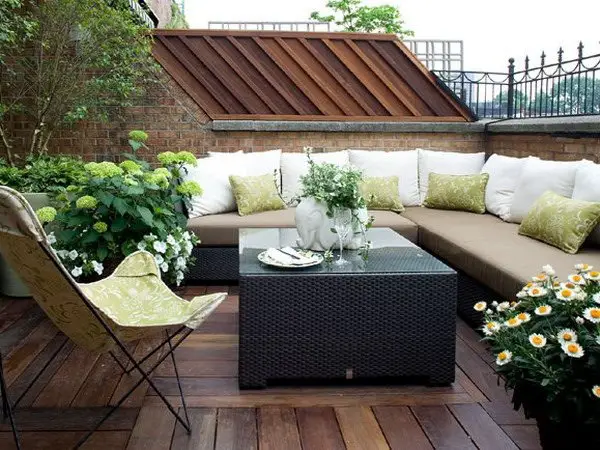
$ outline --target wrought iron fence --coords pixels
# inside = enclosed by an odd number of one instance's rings
[[[478,118],[512,118],[568,116],[600,114],[600,54],[583,57],[583,43],[577,47],[578,55],[575,59],[563,60],[564,49],[559,48],[557,63],[546,64],[546,54],[542,52],[540,66],[530,68],[530,60],[526,56],[523,70],[516,71],[513,57],[509,60],[508,71],[504,73],[498,72],[441,71],[434,72],[438,78],[459,98],[466,103]]]

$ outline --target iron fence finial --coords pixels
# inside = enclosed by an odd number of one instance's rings
[[[581,40],[577,48],[578,50],[578,59],[581,61],[583,58],[583,52],[584,46],[582,42]]]
[[[562,47],[563,46],[561,46],[558,51],[558,62],[559,66],[560,66],[563,60],[563,55],[564,51]]]
[[[525,71],[528,71],[529,69],[529,63],[530,59],[529,59],[528,55],[526,55],[525,60]]]
[[[546,55],[544,51],[542,51],[541,58],[541,66],[544,67],[545,63],[545,61]]]

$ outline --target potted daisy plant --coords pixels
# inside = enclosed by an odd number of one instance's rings
[[[505,381],[507,388],[513,389],[513,402],[516,410],[523,406],[525,415],[536,419],[543,449],[600,448],[600,435],[597,431],[600,421],[600,272],[588,264],[578,264],[565,282],[558,280],[552,267],[547,266],[517,293],[515,301],[489,304],[482,302],[475,304],[475,309],[484,313],[484,323],[482,330],[496,357],[497,372]]]

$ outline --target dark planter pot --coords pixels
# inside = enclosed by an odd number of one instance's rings
[[[546,450],[600,449],[600,436],[597,423],[584,423],[592,417],[584,417],[570,416],[567,420],[559,421],[551,420],[548,414],[549,408],[545,395],[534,385],[517,386],[513,393],[513,403],[516,410],[522,407],[527,418],[535,418],[537,423],[541,447]]]

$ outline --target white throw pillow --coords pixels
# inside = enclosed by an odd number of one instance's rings
[[[575,181],[572,197],[573,199],[590,201],[595,202],[600,202],[600,165],[586,161],[581,163],[576,172]],[[600,225],[594,229],[587,240],[595,244],[600,244]]]
[[[237,162],[229,161],[220,158],[209,157],[198,159],[196,167],[186,165],[187,173],[184,178],[187,180],[195,181],[202,187],[203,191],[202,195],[192,197],[190,203],[191,208],[188,212],[189,217],[192,218],[207,215],[229,212],[236,210],[235,198],[229,182],[229,175],[244,175],[245,171],[243,166]]]
[[[301,187],[300,182],[300,177],[308,172],[308,163],[306,154],[302,153],[281,153],[282,194],[283,200],[289,203],[293,198],[300,194]],[[343,166],[349,162],[348,151],[344,151],[321,153],[315,153],[311,154],[311,159],[317,163],[321,163],[325,162],[335,164],[339,166]]]
[[[489,179],[486,187],[485,198],[486,210],[492,214],[498,216],[505,221],[509,219],[511,207],[515,189],[520,179],[521,172],[524,165],[528,158],[519,158],[493,154],[485,163],[481,172],[489,174]]]
[[[577,168],[582,163],[578,162],[564,162],[543,160],[533,158],[527,159],[522,169],[520,178],[514,193],[513,200],[508,221],[515,223],[521,223],[537,199],[546,191],[550,191],[568,198],[572,196]]]
[[[485,162],[485,152],[475,153],[463,153],[418,149],[418,155],[419,185],[420,190],[421,202],[423,202],[426,197],[428,189],[428,181],[429,173],[433,173],[455,175],[464,175],[479,174]]]
[[[404,206],[416,206],[420,204],[418,177],[418,150],[400,151],[349,150],[349,160],[351,164],[363,171],[363,175],[367,177],[381,177],[398,176],[399,180],[399,195]]]
[[[242,175],[247,176],[255,176],[268,174],[273,174],[276,180],[277,189],[281,192],[281,177],[280,173],[281,157],[282,151],[279,149],[267,151],[242,153],[242,151],[232,153],[208,152],[210,158],[221,158],[229,164],[231,163],[235,167],[243,167],[244,171]]]

